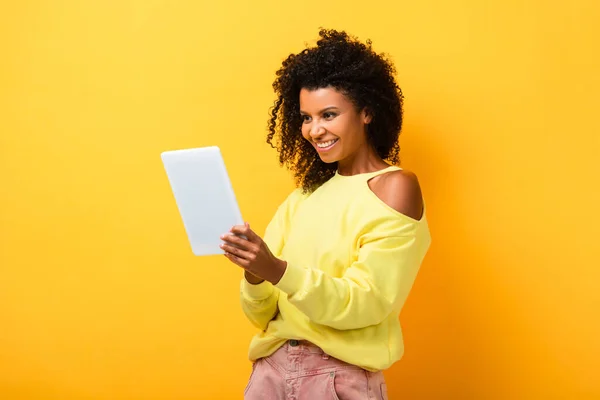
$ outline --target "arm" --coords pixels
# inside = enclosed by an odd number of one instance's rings
[[[282,279],[275,286],[288,294],[288,300],[314,322],[338,329],[355,329],[377,324],[394,312],[399,312],[412,286],[422,260],[422,254],[417,245],[417,238],[413,236],[394,236],[371,235],[365,237],[357,260],[347,270],[343,277],[335,278],[327,275],[319,269],[288,264]]]
[[[240,297],[242,310],[250,322],[256,327],[264,331],[268,324],[276,315],[278,311],[278,307],[279,289],[275,288],[270,282],[264,281],[258,284],[254,285],[250,283],[244,278],[242,278],[240,289]]]
[[[240,298],[242,310],[250,322],[259,329],[265,330],[268,324],[278,313],[278,301],[280,291],[269,282],[251,275],[248,271],[244,271],[244,276],[241,281],[240,286]],[[279,206],[274,216],[267,227],[265,233],[264,240],[275,257],[279,257],[283,248],[285,232],[288,219],[293,206],[291,203],[298,197],[295,191]]]
[[[283,276],[275,286],[288,294],[288,300],[309,317],[312,321],[338,329],[355,329],[377,324],[393,313],[398,313],[406,300],[430,241],[429,235],[422,235],[414,226],[416,219],[420,219],[422,210],[422,198],[418,182],[415,175],[405,172],[387,174],[372,184],[371,188],[380,199],[395,210],[410,218],[401,217],[392,223],[380,224],[360,237],[358,257],[341,278],[334,278],[321,271],[318,265],[311,267],[288,264]]]
[[[269,322],[276,316],[278,309],[279,289],[275,288],[270,282],[259,279],[245,271],[240,286],[240,298],[242,310],[250,322],[259,329],[265,330]],[[265,238],[265,242],[269,240],[274,249],[279,249],[278,254],[281,249],[283,241],[281,229],[279,211],[275,216],[266,229]]]

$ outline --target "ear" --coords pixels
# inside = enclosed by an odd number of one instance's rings
[[[372,122],[372,113],[366,108],[364,108],[361,113],[361,119],[362,119],[364,124],[366,125]]]

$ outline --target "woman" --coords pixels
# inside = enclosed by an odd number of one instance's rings
[[[273,85],[278,97],[271,112],[267,142],[272,145],[275,138],[280,162],[294,172],[298,186],[278,208],[262,239],[248,225],[236,226],[221,237],[226,258],[244,269],[241,285],[241,305],[248,319],[260,330],[251,341],[249,357],[253,363],[253,370],[245,392],[245,399],[387,399],[383,371],[402,357],[403,343],[399,314],[430,244],[430,237],[420,186],[416,175],[397,167],[399,150],[398,139],[402,124],[402,93],[394,78],[395,71],[391,61],[373,51],[369,40],[365,45],[344,32],[322,29],[316,46],[291,55],[283,62]]]

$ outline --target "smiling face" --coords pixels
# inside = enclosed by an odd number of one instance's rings
[[[341,93],[330,87],[312,90],[302,89],[300,93],[300,112],[302,116],[302,136],[315,147],[322,161],[328,163],[339,162],[343,164],[350,164],[361,153],[369,151],[366,135],[366,125],[371,121],[371,117],[364,110],[359,112],[351,101]]]

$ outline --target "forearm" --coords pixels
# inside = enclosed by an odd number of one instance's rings
[[[241,283],[240,292],[240,298],[242,310],[250,322],[259,329],[265,330],[269,322],[274,318],[278,311],[278,307],[279,289],[275,288],[271,283],[264,281],[253,285],[244,278]]]
[[[310,282],[310,287],[304,290],[296,291],[289,289],[292,294],[288,294],[288,300],[308,317],[313,322],[342,330],[355,329],[377,324],[383,320],[393,311],[394,305],[393,299],[388,299],[384,296],[366,279],[359,277],[351,277],[335,278],[327,275],[320,270],[309,268],[296,268],[293,279],[299,281]],[[285,290],[285,282],[281,290]]]
[[[365,248],[357,260],[348,267],[342,277],[334,277],[326,274],[320,266],[308,266],[288,265],[283,277],[275,286],[287,294],[288,300],[314,322],[338,329],[357,329],[377,324],[390,316],[390,314],[399,312],[415,280],[421,259],[419,253],[414,250],[415,237],[387,237],[372,246]]]

